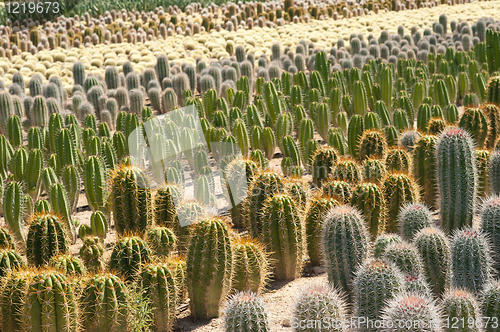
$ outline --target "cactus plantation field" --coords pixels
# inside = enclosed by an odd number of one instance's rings
[[[294,0],[236,3],[171,3],[167,0],[61,3],[61,13],[35,12],[14,15],[11,0],[0,7],[0,332],[205,331],[436,331],[500,332],[500,1]]]

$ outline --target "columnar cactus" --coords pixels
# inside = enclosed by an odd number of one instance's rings
[[[322,182],[326,180],[331,173],[334,166],[338,158],[337,152],[334,148],[323,147],[316,150],[314,155],[312,159],[312,163],[311,170],[313,174],[313,184],[318,187],[322,187]]]
[[[341,181],[345,181],[352,184],[359,184],[362,180],[362,174],[360,166],[358,165],[356,161],[347,157],[342,157],[344,158],[339,159],[335,166],[333,167],[333,171],[331,177],[336,180]]]
[[[41,270],[34,276],[29,285],[25,294],[25,300],[21,312],[24,330],[29,331],[77,331],[79,327],[78,324],[78,300],[75,296],[73,283],[68,280],[66,276],[59,272],[48,270]],[[50,299],[50,304],[47,304],[47,299]]]
[[[408,174],[411,174],[412,170],[412,163],[411,154],[407,152],[404,148],[398,148],[391,148],[388,152],[385,159],[387,171],[390,172],[400,172]]]
[[[422,204],[409,203],[401,208],[398,217],[399,220],[398,223],[400,227],[400,233],[403,239],[409,242],[413,241],[415,235],[421,230],[428,227],[431,227],[433,223],[432,218],[431,212],[428,207]]]
[[[373,240],[385,230],[385,222],[386,206],[385,199],[381,190],[377,184],[371,183],[360,183],[353,191],[350,204],[359,209],[366,221],[370,233]]]
[[[441,302],[443,318],[449,325],[443,329],[448,332],[454,331],[475,332],[483,331],[484,321],[481,313],[481,309],[476,299],[474,294],[462,289],[451,288],[444,293]]]
[[[81,300],[80,298],[81,321],[82,327],[87,331],[127,331],[129,313],[128,308],[129,292],[125,283],[118,276],[108,273],[99,273],[86,280],[85,279]]]
[[[425,295],[410,292],[408,293],[402,293],[397,295],[389,301],[383,310],[382,319],[386,322],[390,322],[382,331],[407,331],[418,332],[423,330],[432,331],[442,331],[444,323],[441,317],[441,308],[436,302],[429,297]]]
[[[149,181],[146,175],[140,169],[133,166],[122,166],[114,171],[111,176],[110,185],[111,205],[113,209],[113,214],[116,230],[118,234],[123,234],[128,231],[143,232],[152,224],[152,195],[149,186]]]
[[[460,119],[459,123],[459,127],[467,131],[472,137],[475,143],[475,145],[482,149],[484,147],[488,134],[488,120],[486,116],[483,111],[479,108],[467,108],[464,113]]]
[[[143,266],[141,273],[141,287],[149,298],[150,303],[152,308],[154,328],[158,331],[171,331],[173,325],[176,317],[176,303],[179,283],[176,277],[175,270],[166,262],[155,262]]]
[[[272,253],[271,257],[274,261],[274,277],[278,280],[291,280],[297,278],[302,270],[303,258],[305,250],[305,242],[303,238],[303,233],[301,215],[292,197],[286,194],[278,193],[268,198],[264,203],[261,214],[262,222],[262,239]]]
[[[324,219],[323,242],[324,253],[327,264],[328,278],[330,282],[337,287],[341,287],[348,295],[351,298],[353,290],[351,281],[355,270],[364,260],[368,258],[371,249],[370,240],[370,236],[366,227],[364,219],[358,210],[348,205],[342,205],[331,209]]]
[[[330,285],[317,282],[307,286],[301,291],[294,309],[294,317],[292,320],[292,326],[297,331],[320,331],[324,329],[318,326],[305,328],[303,323],[310,322],[317,322],[321,321],[326,323],[329,322],[332,326],[327,330],[338,332],[345,331],[344,323],[347,321],[347,306],[342,294]]]
[[[494,280],[485,285],[483,292],[480,294],[481,304],[482,313],[484,317],[492,317],[492,322],[485,326],[489,332],[490,331],[495,332],[500,331],[500,327],[497,320],[495,322],[495,317],[499,317],[500,311],[500,281]]]
[[[349,122],[348,129],[348,144],[350,153],[354,158],[358,158],[359,145],[364,129],[364,121],[362,116],[358,114],[352,116]]]
[[[477,185],[478,181],[476,164],[473,152],[474,145],[470,136],[465,130],[457,128],[450,128],[441,133],[437,143],[436,152],[438,188],[440,199],[440,206],[442,225],[445,232],[449,234],[454,230],[472,224],[473,213],[476,206],[477,194]]]
[[[492,77],[488,83],[488,88],[487,86],[488,91],[487,98],[488,102],[493,104],[500,105],[500,76],[494,76],[496,77]]]
[[[500,111],[497,105],[493,104],[482,104],[482,110],[488,120],[488,134],[486,140],[486,149],[493,149],[500,135]]]
[[[491,193],[496,195],[500,194],[500,150],[499,152],[498,150],[491,153],[488,162],[488,171]]]
[[[146,241],[137,236],[126,236],[119,238],[112,251],[109,263],[109,270],[122,274],[127,281],[133,281],[140,272],[141,265],[148,263],[152,260],[152,252]]]
[[[333,198],[342,204],[347,204],[350,202],[352,195],[352,188],[350,184],[344,181],[329,181],[324,184],[322,189],[323,195]]]
[[[366,182],[380,183],[381,179],[383,179],[387,172],[384,160],[374,159],[368,159],[363,162],[362,166],[363,180]]]
[[[87,270],[93,272],[98,272],[104,270],[104,263],[103,259],[104,249],[101,243],[102,240],[98,237],[94,236],[88,236],[83,239],[82,238],[83,244],[80,249],[79,253],[85,265]]]
[[[24,230],[23,215],[25,206],[25,202],[21,183],[16,181],[12,181],[6,185],[3,195],[3,204],[4,218],[7,226],[14,236],[17,242],[19,242],[23,247],[26,242],[26,235]]]
[[[389,173],[382,182],[382,189],[387,206],[387,217],[386,232],[399,232],[398,215],[401,207],[409,203],[418,203],[419,199],[419,194],[417,186],[411,178],[405,174],[399,173]]]
[[[401,243],[393,243],[387,246],[383,253],[382,258],[386,260],[393,263],[403,274],[420,275],[423,273],[423,265],[421,259],[417,250],[412,244],[408,243],[403,240]]]
[[[14,237],[13,237],[8,229],[1,227],[0,228],[0,248],[5,249],[15,249],[16,247]]]
[[[76,241],[76,227],[72,220],[71,215],[71,210],[67,193],[62,183],[54,183],[50,188],[49,195],[49,199],[53,210],[57,215],[61,216],[61,221],[68,235],[71,238],[73,245]]]
[[[195,319],[202,318],[208,319],[219,316],[219,307],[221,303],[230,290],[231,281],[231,277],[233,273],[233,253],[227,227],[223,220],[219,218],[211,218],[200,221],[193,226],[192,233],[189,243],[186,263],[187,269],[187,282],[190,301],[191,314]]]
[[[500,225],[500,196],[495,195],[486,199],[483,203],[480,210],[481,216],[481,227],[482,231],[488,234],[489,239],[493,253],[494,261],[494,267],[497,271],[500,270],[500,233],[499,229]]]
[[[262,228],[263,221],[261,217],[261,210],[266,199],[276,193],[284,190],[284,184],[282,179],[276,172],[265,171],[256,175],[252,183],[249,188],[249,194],[244,203],[245,217],[246,228],[249,230],[252,236],[256,238],[260,236]]]
[[[360,139],[358,151],[359,151],[358,157],[361,162],[369,158],[378,159],[385,159],[387,152],[387,144],[386,139],[384,133],[378,130],[365,130]]]
[[[227,332],[270,332],[270,324],[265,303],[257,294],[247,291],[244,292],[238,292],[227,299],[224,308],[224,314],[225,327]]]
[[[491,255],[491,249],[490,244],[483,232],[468,227],[454,231],[451,243],[452,279],[452,286],[465,289],[475,293],[482,290],[487,283],[491,280],[493,271],[493,263]]]
[[[416,182],[419,186],[423,201],[431,208],[436,208],[438,203],[437,196],[436,162],[436,157],[435,150],[437,141],[437,137],[433,135],[423,135],[416,143],[413,152],[413,174]]]
[[[425,276],[432,288],[435,296],[440,296],[449,285],[450,287],[451,267],[451,251],[449,242],[447,237],[440,229],[433,227],[425,228],[416,234],[413,242],[421,257]]]
[[[234,256],[234,273],[232,281],[232,288],[236,291],[250,291],[256,293],[261,293],[267,281],[270,267],[269,258],[264,246],[257,241],[246,238],[238,238],[232,244]]]
[[[400,292],[404,291],[405,283],[404,277],[397,267],[390,263],[377,259],[366,259],[357,269],[353,280],[354,292],[354,313],[355,317],[364,317],[371,320],[381,319],[386,302],[397,296]],[[363,325],[360,330],[371,331],[375,330],[369,326]]]
[[[323,226],[323,220],[325,215],[329,210],[338,205],[336,200],[321,193],[319,193],[313,197],[305,214],[306,240],[308,253],[310,260],[312,266],[320,266],[322,262],[322,249],[321,245]]]

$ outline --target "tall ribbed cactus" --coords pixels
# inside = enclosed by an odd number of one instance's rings
[[[445,326],[444,330],[448,332],[455,331],[479,332],[484,330],[482,327],[486,321],[483,324],[483,319],[479,305],[474,294],[460,288],[451,288],[444,293],[442,297],[441,305],[443,309],[443,317],[446,322],[464,322],[464,324],[455,324],[451,323],[449,326]]]
[[[277,194],[270,197],[264,202],[262,212],[262,239],[272,253],[271,258],[275,261],[274,268],[274,275],[277,280],[290,280],[298,277],[302,269],[304,250],[305,252],[305,243],[303,237],[303,231],[302,227],[301,216],[294,200],[288,194]]]
[[[500,268],[500,220],[499,218],[500,214],[500,199],[498,195],[494,195],[486,199],[483,203],[481,207],[481,230],[488,234],[494,259],[494,268],[498,271]]]
[[[500,317],[500,280],[494,280],[485,285],[484,289],[480,296],[482,313],[484,317],[496,317]],[[493,323],[487,325],[488,331],[497,332],[500,330],[500,327],[493,318]]]
[[[433,223],[431,212],[428,207],[422,204],[410,203],[403,206],[400,211],[398,217],[399,220],[398,223],[400,227],[400,231],[401,237],[405,240],[409,242],[413,241],[415,235],[421,230],[428,227],[432,227]]]
[[[67,193],[62,183],[54,183],[50,188],[49,195],[49,199],[54,212],[60,216],[64,227],[65,227],[67,234],[71,237],[73,244],[76,242],[76,227],[71,217],[71,209]]]
[[[481,109],[477,108],[467,108],[464,113],[460,119],[459,123],[459,127],[465,129],[472,137],[475,143],[479,148],[483,148],[488,135],[488,128],[489,126],[487,118]]]
[[[82,238],[83,244],[80,249],[79,253],[85,265],[87,270],[96,273],[104,269],[104,263],[103,258],[104,250],[99,237],[95,236],[88,236],[83,239]]]
[[[147,177],[139,168],[132,166],[122,166],[114,171],[110,180],[110,187],[111,203],[116,230],[118,234],[122,234],[128,231],[143,232],[152,224],[152,194],[149,187],[149,181]]]
[[[449,242],[447,237],[439,228],[431,227],[423,229],[416,234],[415,235],[413,242],[421,257],[424,270],[424,274],[428,282],[432,289],[435,296],[439,296],[450,286],[451,276],[451,251]]]
[[[359,143],[361,139],[364,129],[364,120],[361,115],[355,114],[357,115],[352,116],[349,122],[348,129],[348,144],[351,156],[357,159],[359,148]]]
[[[472,224],[473,212],[476,207],[477,193],[477,185],[478,181],[475,158],[473,153],[474,145],[470,136],[465,130],[457,128],[450,128],[441,133],[438,140],[436,148],[437,171],[438,187],[440,198],[440,204],[442,224],[445,232],[449,234],[455,229]]]
[[[108,273],[100,273],[91,277],[84,281],[82,295],[80,300],[81,312],[81,324],[85,331],[127,331],[129,312],[128,310],[129,292],[125,283],[118,276]]]
[[[344,290],[352,300],[353,289],[351,281],[354,275],[354,271],[363,261],[369,257],[371,247],[370,240],[370,236],[366,227],[364,219],[358,210],[348,205],[341,205],[330,210],[330,212],[324,217],[323,246],[327,264],[328,279],[334,285]]]
[[[366,221],[367,226],[373,240],[385,230],[385,224],[386,206],[385,199],[381,190],[377,184],[371,183],[360,183],[353,191],[351,199],[351,205],[359,209]]]
[[[6,222],[7,226],[14,236],[17,242],[24,246],[26,242],[26,235],[24,229],[23,215],[25,206],[25,202],[21,183],[13,181],[6,185],[3,194],[3,204],[4,218]]]
[[[312,159],[312,165],[311,169],[313,176],[313,184],[317,186],[317,187],[321,187],[323,182],[326,180],[331,173],[336,162],[338,158],[337,152],[334,148],[323,147],[316,150],[314,155]]]
[[[423,135],[416,143],[413,152],[413,171],[415,182],[419,185],[422,198],[426,204],[433,208],[437,207],[437,190],[436,167],[436,155],[435,150],[437,141],[437,137],[433,135]]]
[[[186,262],[187,270],[187,282],[190,301],[191,315],[195,318],[211,318],[219,316],[219,307],[224,298],[229,293],[233,268],[233,254],[227,227],[223,220],[219,218],[212,218],[203,220],[193,226]]]
[[[382,190],[386,201],[388,214],[387,217],[386,232],[399,232],[398,215],[401,207],[408,203],[417,203],[419,200],[419,194],[417,186],[412,178],[402,173],[389,173],[383,181],[382,184]]]
[[[234,256],[234,273],[232,281],[232,288],[236,291],[249,291],[259,293],[263,290],[268,278],[270,265],[269,260],[269,255],[262,244],[250,238],[238,238],[232,244]]]

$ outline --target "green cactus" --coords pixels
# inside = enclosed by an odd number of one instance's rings
[[[387,206],[387,212],[388,210],[386,229],[387,232],[398,232],[399,230],[398,215],[401,207],[409,203],[418,203],[419,199],[419,195],[418,188],[412,178],[405,174],[401,173],[388,173],[384,180],[382,182],[382,190]]]
[[[487,99],[488,103],[492,103],[498,105],[500,105],[500,78],[499,76],[495,76],[491,78],[490,77],[487,88]]]
[[[258,332],[270,332],[270,324],[265,303],[257,294],[249,291],[244,292],[238,292],[228,298],[224,306],[224,317],[225,328],[227,332],[247,331]]]
[[[149,188],[149,180],[145,174],[138,168],[133,166],[122,166],[114,171],[110,179],[110,198],[116,230],[118,234],[123,234],[128,231],[143,232],[152,224],[152,194]]]
[[[375,183],[361,183],[353,190],[350,204],[360,211],[366,221],[367,226],[373,240],[385,230],[385,223],[386,205],[384,197],[380,188]]]
[[[375,320],[381,318],[386,304],[404,290],[405,286],[404,276],[395,265],[378,259],[366,259],[357,269],[352,282],[354,290],[354,305],[353,312],[355,317],[366,317],[366,319]],[[364,330],[371,331],[375,330],[368,325],[363,328]]]
[[[383,259],[394,264],[403,274],[418,275],[423,275],[423,265],[422,260],[417,250],[414,245],[407,242],[403,241],[402,242],[389,244],[385,249],[382,255]]]
[[[387,170],[384,161],[377,159],[367,159],[363,161],[362,166],[363,180],[366,182],[380,183],[381,180],[386,176]]]
[[[386,322],[393,322],[391,325],[387,324],[391,330],[396,332],[405,331],[418,332],[425,328],[429,331],[442,331],[442,326],[445,325],[441,316],[441,307],[430,297],[424,294],[420,294],[413,292],[398,294],[388,301],[386,306],[383,310],[381,318]]]
[[[437,192],[436,165],[436,156],[435,152],[437,141],[437,137],[433,135],[423,135],[416,143],[413,152],[413,172],[416,182],[419,186],[421,195],[424,202],[431,208],[437,208],[438,201]]]
[[[80,277],[86,274],[86,269],[81,259],[77,257],[70,254],[60,254],[62,255],[53,256],[48,263],[49,267],[52,267],[59,271],[65,275],[70,276],[78,276]]]
[[[353,290],[351,282],[355,270],[364,260],[368,258],[371,249],[370,236],[361,213],[356,209],[348,205],[341,205],[332,209],[324,218],[324,228],[322,241],[327,264],[328,280],[336,286],[344,290],[352,300]]]
[[[50,202],[54,212],[62,217],[62,222],[65,229],[67,233],[71,238],[73,245],[76,241],[77,234],[75,225],[72,221],[71,214],[71,210],[67,192],[64,187],[62,183],[55,183],[50,187],[49,198]]]
[[[348,153],[348,149],[347,140],[343,132],[340,128],[332,128],[328,130],[330,131],[329,132],[327,141],[328,145],[336,149],[340,156],[341,155],[347,155]]]
[[[60,272],[49,270],[40,270],[32,279],[27,288],[25,295],[25,300],[21,309],[21,313],[24,330],[29,331],[78,331],[79,327],[78,322],[78,300],[74,294],[75,288],[70,280]]]
[[[392,233],[382,233],[375,239],[374,246],[374,257],[381,260],[388,246],[394,243],[402,243],[403,241],[399,235]]]
[[[21,268],[26,268],[26,264],[24,262],[22,258],[15,250],[11,249],[0,249],[0,277],[4,278],[9,273],[14,270],[23,269]]]
[[[305,249],[305,243],[303,237],[303,231],[299,211],[295,202],[290,195],[277,193],[265,200],[263,205],[261,214],[262,222],[262,239],[272,253],[271,258],[275,261],[274,268],[274,277],[278,280],[289,280],[297,278],[300,274],[303,262],[302,259]],[[289,235],[283,238],[283,234]]]
[[[500,224],[498,221],[498,217],[500,210],[500,200],[497,195],[489,197],[483,202],[480,210],[481,220],[481,227],[482,231],[488,234],[494,259],[494,267],[497,271],[500,267],[500,260],[498,259],[500,256],[500,233],[498,232],[498,228]]]
[[[385,159],[387,152],[387,145],[386,138],[383,132],[376,130],[365,130],[362,135],[360,139],[358,150],[358,158],[361,162],[365,160],[370,158],[377,159]]]
[[[400,234],[402,238],[406,241],[411,242],[419,231],[425,228],[430,227],[433,225],[432,217],[431,212],[428,207],[422,204],[414,203],[410,203],[403,206],[400,211],[398,217],[398,223],[400,227]]]
[[[154,227],[148,231],[146,236],[148,244],[157,256],[167,256],[176,249],[177,242],[177,238],[175,234],[171,229],[164,227]]]
[[[491,246],[485,234],[481,231],[468,227],[463,227],[465,228],[454,230],[451,242],[452,278],[452,286],[465,289],[475,293],[483,290],[484,286],[492,279],[493,267],[493,260],[491,256]]]
[[[312,266],[317,266],[321,265],[322,259],[322,251],[321,242],[323,223],[324,216],[330,209],[338,205],[338,201],[319,192],[311,200],[305,215],[305,224],[307,240],[307,248],[310,261]]]
[[[41,266],[49,263],[50,259],[54,256],[68,252],[70,244],[70,241],[66,232],[62,219],[53,213],[46,213],[44,214],[36,214],[31,217],[29,223],[30,224],[26,244],[26,254],[29,263],[36,266]]]
[[[317,186],[317,187],[321,187],[323,182],[326,180],[331,173],[334,166],[338,158],[337,152],[334,148],[323,147],[316,150],[314,155],[312,159],[312,165],[311,169],[313,174],[313,184]]]
[[[475,145],[480,148],[484,147],[488,134],[488,120],[482,110],[478,108],[467,108],[464,113],[460,119],[458,126],[469,132],[475,142]]]
[[[489,150],[484,150],[476,149],[474,152],[476,162],[478,177],[478,184],[477,193],[479,198],[483,197],[490,192],[489,177],[489,167],[490,154],[491,154]]]
[[[234,273],[232,281],[232,288],[236,291],[250,291],[258,294],[262,292],[267,282],[270,267],[269,256],[267,252],[265,251],[264,246],[257,241],[249,238],[239,238],[232,242],[232,247],[234,255]]]
[[[41,179],[42,171],[44,160],[42,151],[39,149],[32,149],[29,153],[27,165],[26,172],[25,180],[28,193],[35,202],[37,200],[41,192]]]
[[[23,191],[21,183],[16,181],[13,181],[8,183],[5,187],[3,195],[3,206],[4,218],[7,226],[14,236],[17,242],[24,246],[26,243],[26,235],[24,230],[23,215],[25,207],[25,200],[23,195]]]
[[[322,188],[323,194],[329,197],[333,198],[342,204],[347,204],[350,202],[352,195],[352,189],[350,184],[344,181],[338,181],[334,180],[325,182]]]
[[[101,243],[102,240],[96,236],[88,236],[83,239],[82,238],[83,244],[79,251],[80,256],[84,263],[86,268],[88,271],[97,273],[104,270],[104,263],[103,259],[104,249]]]
[[[143,266],[141,274],[141,287],[149,298],[152,309],[154,328],[158,331],[171,331],[173,325],[176,317],[176,303],[179,284],[174,271],[167,262],[154,262]]]
[[[129,292],[125,283],[118,276],[108,273],[100,273],[91,277],[84,281],[84,285],[80,301],[81,305],[81,325],[85,331],[112,331],[123,332],[127,331],[128,319],[129,312],[128,310]]]
[[[362,174],[360,166],[356,162],[356,161],[350,158],[343,157],[338,160],[336,164],[333,168],[331,177],[336,180],[341,181],[345,181],[349,183],[354,185],[360,183],[362,180]]]
[[[357,159],[361,139],[364,129],[364,121],[361,115],[356,114],[352,116],[349,122],[348,131],[348,144],[351,156]]]
[[[233,268],[233,252],[231,246],[227,227],[223,221],[219,218],[212,218],[199,221],[193,226],[192,233],[189,243],[189,247],[186,260],[187,272],[186,276],[190,301],[191,314],[195,319],[202,318],[213,318],[219,316],[219,307],[224,298],[228,293],[230,289],[231,279]]]
[[[451,288],[444,293],[442,297],[441,304],[443,311],[443,318],[445,322],[450,323],[449,326],[445,326],[443,330],[447,332],[452,331],[476,332],[483,331],[483,324],[480,306],[476,300],[475,295],[463,289]],[[457,324],[454,322],[460,322]]]
[[[415,234],[413,242],[420,255],[424,269],[424,275],[432,288],[434,296],[440,296],[450,284],[451,270],[451,251],[449,242],[447,237],[440,229],[433,227],[429,227],[421,230]]]
[[[500,312],[500,281],[494,280],[485,285],[483,292],[480,294],[481,304],[482,313],[484,317],[492,317],[492,322],[487,325],[484,325],[488,331],[496,332],[500,330],[500,328],[493,317],[498,317]]]
[[[14,238],[11,234],[9,230],[6,228],[0,227],[0,248],[3,249],[16,249],[16,246]]]
[[[347,305],[341,293],[333,287],[329,285],[316,282],[303,289],[300,294],[295,305],[294,312],[293,325],[298,325],[295,331],[306,331],[311,332],[324,330],[324,327],[319,325],[313,326],[308,322],[324,322],[324,325],[329,331],[336,332],[344,331],[343,323],[347,321]],[[331,326],[328,326],[329,322]]]
[[[125,236],[118,239],[112,251],[109,263],[109,270],[122,274],[127,281],[133,281],[139,275],[141,266],[143,264],[149,263],[152,259],[152,251],[145,240],[137,236]]]
[[[457,128],[450,128],[441,133],[438,140],[436,148],[437,170],[438,189],[440,197],[440,205],[442,225],[445,232],[449,234],[455,229],[472,224],[473,212],[476,204],[477,196],[477,187],[478,179],[475,159],[473,153],[473,143],[471,137],[465,130]]]

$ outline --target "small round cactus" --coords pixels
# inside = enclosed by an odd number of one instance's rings
[[[482,313],[484,317],[491,317],[492,319],[491,323],[484,327],[489,331],[496,332],[500,331],[500,327],[498,324],[498,320],[494,319],[500,317],[500,280],[495,280],[486,284],[484,288],[480,295]]]
[[[82,259],[86,267],[86,269],[92,272],[98,272],[104,270],[104,263],[103,259],[104,249],[101,243],[101,238],[94,236],[88,236],[83,239],[83,244],[79,251],[81,259]]]
[[[409,203],[401,208],[398,216],[401,236],[403,239],[409,242],[413,241],[414,236],[422,229],[429,227],[433,224],[431,212],[425,205],[416,203]]]
[[[454,331],[475,332],[483,331],[483,325],[486,321],[482,321],[481,309],[477,302],[474,294],[462,289],[451,288],[444,293],[442,297],[441,304],[443,311],[443,318],[446,323],[444,330],[448,332]]]
[[[52,257],[48,265],[58,270],[66,275],[79,276],[86,274],[86,269],[81,259],[72,255],[68,254],[66,255],[60,255]]]
[[[168,256],[170,252],[176,249],[177,239],[175,233],[171,229],[164,227],[154,227],[148,231],[146,236],[148,244],[157,256]]]
[[[118,273],[120,273],[125,277],[127,281],[133,281],[135,277],[139,274],[141,265],[150,262],[152,258],[152,252],[146,241],[137,236],[126,236],[119,239],[113,248],[109,264],[109,269]]]
[[[393,243],[387,246],[382,256],[385,259],[395,264],[403,274],[421,275],[423,272],[423,266],[418,250],[411,244],[404,241],[400,243]]]
[[[336,332],[345,331],[344,324],[347,318],[347,307],[342,294],[331,286],[327,284],[317,282],[305,287],[300,294],[295,305],[294,316],[292,320],[292,328],[296,324],[295,331],[306,331],[311,332],[325,330],[319,326],[313,327],[306,327],[304,323],[311,322],[317,322],[321,321],[325,323],[329,323],[328,331]]]
[[[229,297],[224,306],[224,315],[225,327],[227,332],[270,332],[270,325],[267,312],[267,309],[263,300],[257,294],[247,291],[243,292],[239,292]]]

